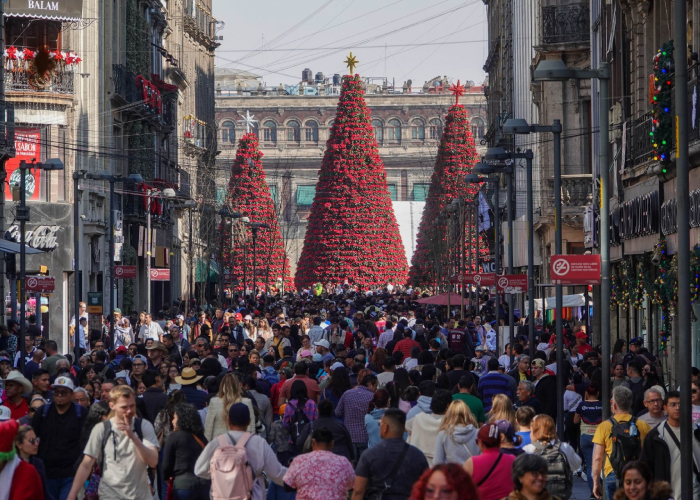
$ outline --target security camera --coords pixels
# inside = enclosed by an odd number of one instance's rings
[[[82,220],[86,220],[87,219],[86,215],[82,214],[81,213],[80,217]]]

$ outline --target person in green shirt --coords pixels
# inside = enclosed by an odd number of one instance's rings
[[[477,397],[471,394],[474,384],[474,377],[470,374],[460,377],[457,387],[459,392],[453,395],[453,400],[460,400],[467,404],[467,405],[480,426],[487,421],[482,401]]]

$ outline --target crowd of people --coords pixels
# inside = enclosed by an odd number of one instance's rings
[[[501,318],[508,318],[508,309],[483,296],[482,309],[461,315],[419,305],[420,291],[391,286],[363,293],[346,286],[324,292],[238,298],[225,308],[206,305],[191,311],[130,314],[115,309],[107,320],[115,323],[113,340],[107,328],[88,332],[85,310],[71,330],[82,353],[76,361],[39,330],[26,328],[25,353],[18,352],[18,324],[10,321],[0,336],[0,499],[255,499],[398,499],[543,500],[572,498],[575,478],[587,482],[591,498],[634,500],[680,498],[680,396],[664,384],[660,360],[637,338],[617,341],[612,351],[612,373],[602,374],[600,348],[592,347],[584,327],[566,324],[564,363],[557,366],[553,331],[535,317],[536,344],[530,356],[527,318],[519,320],[516,341],[497,351],[494,307],[502,307]],[[563,429],[557,429],[557,376],[565,378]],[[700,372],[693,367],[693,421],[700,421]],[[694,472],[700,471],[700,431],[696,431]],[[610,403],[599,400],[605,382],[613,389]],[[610,404],[612,418],[603,421],[603,404]],[[700,498],[700,483],[695,479],[695,497]]]

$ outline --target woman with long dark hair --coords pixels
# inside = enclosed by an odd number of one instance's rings
[[[624,350],[626,343],[625,339],[618,338],[613,346],[611,364],[611,369],[614,369],[615,365],[622,364],[625,356]]]
[[[640,461],[634,461],[626,464],[622,471],[621,486],[614,494],[613,500],[666,500],[672,497],[672,491],[669,483],[662,481],[653,482],[652,472],[648,465],[644,462]],[[680,497],[676,494],[676,498]]]
[[[172,489],[176,500],[209,500],[210,482],[194,475],[194,466],[199,456],[207,443],[203,430],[202,422],[197,410],[193,405],[186,403],[179,403],[174,408],[174,416],[172,420],[172,431],[165,441],[162,466],[163,477],[172,480]]]
[[[179,390],[176,390],[169,394],[166,403],[166,407],[158,413],[154,422],[154,428],[160,444],[162,447],[165,440],[172,430],[172,420],[174,416],[174,410],[176,405],[186,402],[186,398],[183,392]]]
[[[108,401],[98,401],[91,405],[82,430],[80,445],[80,449],[84,449],[89,439],[91,433],[94,427],[109,419],[111,414],[111,410]],[[89,476],[87,485],[85,489],[85,499],[89,500],[98,498],[98,492],[101,476],[101,471],[96,462]],[[80,460],[83,459],[81,454]]]
[[[389,382],[386,386],[390,396],[390,406],[393,408],[400,408],[400,403],[405,390],[411,385],[411,383],[408,372],[403,368],[396,368],[393,381]]]
[[[344,393],[351,388],[351,384],[348,372],[344,367],[342,368],[337,368],[331,372],[331,378],[329,384],[321,393],[321,399],[327,399],[333,402],[334,406],[337,406],[338,402]]]
[[[299,431],[295,433],[290,430],[294,424],[293,419],[298,408],[301,409],[310,423],[318,419],[318,409],[316,403],[308,397],[308,393],[306,385],[303,381],[298,380],[292,383],[288,404],[286,404],[283,419],[283,426],[292,432],[292,436],[298,435]]]

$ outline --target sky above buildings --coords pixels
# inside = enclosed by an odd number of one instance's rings
[[[398,87],[411,78],[414,88],[437,76],[447,76],[451,79],[471,80],[480,85],[485,76],[482,68],[487,55],[487,35],[486,8],[482,0],[314,0],[303,2],[276,0],[241,2],[230,0],[213,0],[213,15],[226,24],[217,34],[224,37],[216,53],[217,67],[242,69],[262,76],[266,85],[297,84],[304,68],[310,68],[314,75],[319,72],[330,78],[334,73],[347,74],[344,60],[351,50],[360,62],[355,72],[364,77],[383,77],[394,78]]]

